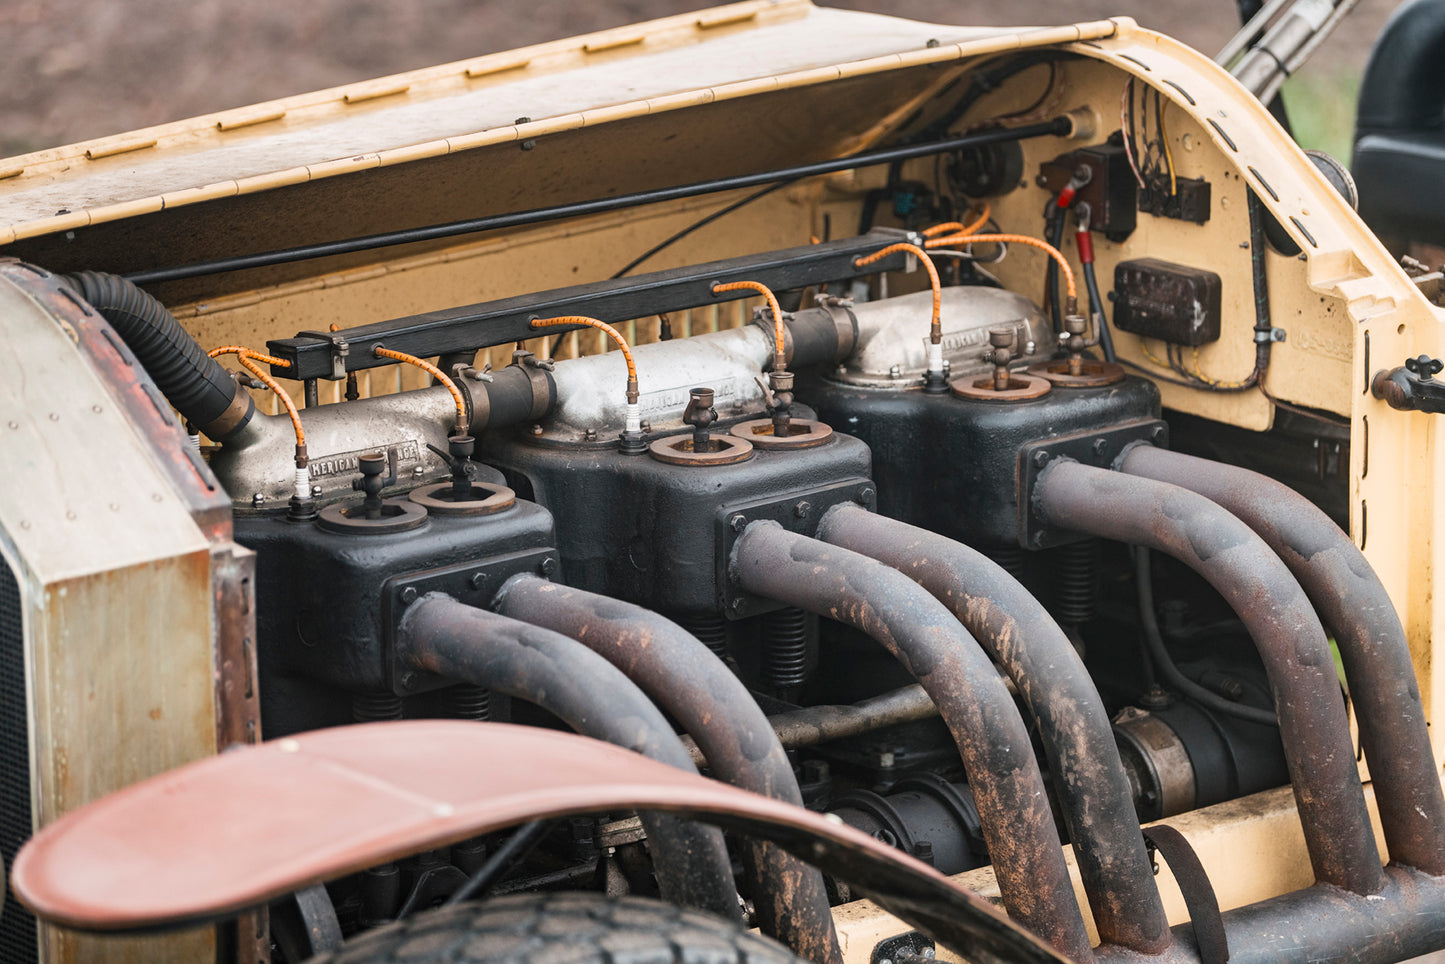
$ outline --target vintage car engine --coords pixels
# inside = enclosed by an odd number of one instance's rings
[[[0,507],[0,671],[30,688],[0,699],[0,761],[21,775],[3,788],[0,853],[9,864],[29,831],[102,792],[230,746],[385,720],[456,719],[572,730],[841,821],[997,899],[1014,920],[1071,960],[1222,960],[1202,928],[1204,891],[1163,821],[1276,822],[1304,870],[1228,897],[1222,918],[1238,960],[1386,958],[1438,946],[1445,811],[1412,654],[1428,666],[1428,607],[1400,622],[1401,570],[1361,551],[1411,529],[1406,500],[1376,497],[1393,464],[1368,437],[1406,438],[1378,401],[1408,409],[1431,359],[1395,367],[1427,309],[1352,219],[1347,200],[1294,147],[1269,155],[1274,130],[1256,103],[1245,113],[1195,55],[1120,20],[1037,34],[944,38],[897,20],[875,39],[805,4],[738,4],[736,41],[706,55],[721,73],[755,27],[801,58],[808,26],[857,47],[858,76],[811,67],[758,113],[737,114],[753,94],[715,92],[685,110],[602,113],[536,136],[523,116],[513,140],[378,159],[370,175],[315,176],[135,215],[15,232],[0,263],[0,333],[32,360],[3,411],[31,477],[54,478],[112,554],[105,600],[80,609],[35,496]],[[200,941],[291,964],[478,887],[498,895],[568,890],[656,897],[758,928],[812,961],[900,961],[933,945],[854,902],[861,892],[779,848],[664,812],[612,810],[533,823],[387,859],[274,900]],[[5,960],[66,959],[84,940],[43,926],[8,897],[0,932]],[[81,746],[114,753],[123,772],[76,783],[70,771]],[[69,365],[87,373],[72,401],[87,428],[41,389]],[[94,443],[99,473],[51,467],[36,452],[83,452]],[[1333,902],[1342,908],[1306,940],[1276,928]],[[1156,882],[1158,849],[1181,886],[1194,931]],[[124,751],[145,718],[169,735],[136,763]],[[418,124],[439,122],[421,80],[374,97],[418,98]],[[752,218],[715,244],[692,238],[724,215]],[[860,59],[875,47],[922,51],[901,67]],[[151,641],[85,661],[111,632]],[[124,668],[124,685],[95,684],[90,665]],[[130,630],[75,615],[125,611]],[[647,142],[695,113],[708,123]]]

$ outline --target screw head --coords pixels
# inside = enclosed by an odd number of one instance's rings
[[[413,689],[417,683],[417,673],[408,671],[401,676],[400,681],[401,687],[408,690]]]
[[[411,586],[403,588],[400,594],[400,600],[405,606],[417,600],[418,595],[416,588]]]
[[[800,519],[804,519],[808,517],[811,512],[812,508],[811,504],[804,500],[795,504],[794,509],[794,515]]]

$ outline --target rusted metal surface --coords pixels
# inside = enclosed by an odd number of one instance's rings
[[[1216,588],[1244,622],[1263,659],[1273,691],[1284,749],[1316,880],[1360,894],[1376,894],[1384,880],[1354,758],[1347,717],[1324,631],[1301,587],[1281,561],[1247,525],[1208,499],[1179,487],[1060,459],[1043,470],[1032,495],[1037,508],[1051,524],[1161,551],[1190,566]]]
[[[46,917],[80,929],[109,930],[216,920],[298,889],[425,849],[438,847],[527,821],[629,808],[701,817],[772,841],[850,883],[898,916],[977,964],[1056,964],[1068,960],[985,901],[920,862],[840,822],[575,735],[507,724],[430,720],[355,725],[300,735],[202,761],[121,791],[48,827],[23,850],[12,871],[12,887],[25,903]]]
[[[794,771],[766,716],[738,678],[700,641],[673,622],[642,607],[554,583],[528,574],[510,578],[492,604],[500,614],[559,632],[585,645],[622,671],[694,738],[716,777],[733,785],[801,807],[803,802]],[[821,962],[842,961],[822,875],[770,843],[757,843],[747,853],[749,874],[755,882],[753,897],[762,930],[792,946],[802,957]]]
[[[1437,876],[1445,874],[1445,802],[1432,754],[1426,720],[1405,633],[1396,610],[1378,577],[1352,541],[1318,508],[1289,487],[1252,471],[1142,445],[1131,448],[1120,463],[1121,471],[1185,487],[1207,497],[1244,521],[1274,550],[1294,574],[1336,639],[1358,718],[1360,737],[1377,791],[1381,823],[1391,860]]]
[[[938,709],[924,689],[915,683],[878,696],[846,705],[820,704],[772,715],[768,721],[782,746],[791,750],[864,734],[883,728],[938,716]],[[702,751],[685,739],[695,762],[701,765],[707,760]]]
[[[734,576],[744,589],[853,626],[879,642],[909,670],[933,699],[958,746],[980,814],[983,833],[1009,914],[1067,954],[1081,960],[1090,959],[1090,946],[1056,834],[1047,795],[1022,718],[992,663],[949,611],[903,574],[863,555],[786,531],[775,522],[758,522],[749,526],[736,543],[732,563]]]
[[[1383,871],[1384,883],[1379,894],[1366,897],[1321,884],[1223,913],[1222,917],[1232,964],[1314,964],[1321,961],[1348,961],[1352,964],[1390,964],[1428,954],[1445,945],[1445,880],[1392,864]],[[1200,958],[1190,924],[1176,925],[1174,945],[1154,961],[1160,964],[1199,964]],[[1100,948],[1099,960],[1120,964],[1140,961],[1137,956],[1116,948]]]
[[[399,656],[414,663],[417,668],[525,700],[547,710],[579,732],[615,744],[689,772],[697,772],[682,745],[658,709],[625,676],[596,654],[561,634],[463,604],[441,593],[428,593],[408,608],[398,626],[396,643]],[[670,899],[733,919],[740,915],[723,837],[717,831],[659,814],[645,820],[654,856],[654,867],[661,893]]]
[[[1008,674],[1038,724],[1093,916],[1102,940],[1152,955],[1169,945],[1170,932],[1108,716],[1098,693],[1074,646],[1038,600],[1001,567],[977,551],[943,536],[845,504],[830,510],[819,525],[818,538],[881,561],[913,579],[950,610]]]

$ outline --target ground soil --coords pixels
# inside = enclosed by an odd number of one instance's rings
[[[695,0],[171,0],[0,0],[0,156],[11,155],[255,102],[708,6]],[[976,24],[1043,25],[1125,14],[1212,54],[1227,40],[1237,23],[1233,0],[982,0],[820,0],[825,5],[865,9],[934,22]],[[1348,22],[1317,55],[1310,70],[1357,73],[1394,0],[1362,0]]]

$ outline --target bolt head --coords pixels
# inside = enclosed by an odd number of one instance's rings
[[[859,492],[859,500],[864,506],[872,505],[876,499],[876,491],[874,488],[865,486]]]
[[[400,677],[400,683],[403,689],[411,690],[417,685],[417,675],[415,672],[407,671]]]
[[[265,497],[263,493],[258,492],[253,494],[252,499],[253,504],[258,506],[264,503]]]
[[[730,529],[735,533],[740,533],[746,528],[747,522],[746,518],[741,515],[734,515],[729,520],[728,524]]]
[[[542,425],[533,423],[530,428],[530,433],[534,436],[539,436],[543,434],[544,430]]]
[[[1091,450],[1096,457],[1103,457],[1109,448],[1109,440],[1106,438],[1098,438],[1092,443]]]
[[[1032,457],[1032,463],[1037,468],[1041,468],[1047,464],[1049,460],[1049,453],[1042,451],[1038,451]]]
[[[804,519],[808,517],[811,512],[812,508],[811,504],[806,501],[799,501],[794,507],[794,515],[800,519]]]
[[[551,576],[556,570],[556,563],[555,559],[549,556],[542,559],[538,567],[540,573],[544,576]]]
[[[469,580],[469,586],[474,590],[479,590],[485,585],[488,575],[484,572],[477,572],[472,575]]]
[[[415,601],[418,597],[418,593],[415,587],[409,586],[403,589],[400,594],[400,599],[403,604],[409,604]]]

